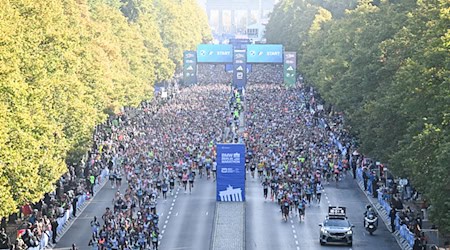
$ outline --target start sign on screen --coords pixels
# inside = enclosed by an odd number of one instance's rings
[[[283,46],[280,44],[250,44],[248,45],[247,46],[247,62],[250,63],[283,63]]]
[[[197,62],[200,63],[231,63],[233,60],[233,49],[232,45],[226,44],[201,44],[197,46]]]

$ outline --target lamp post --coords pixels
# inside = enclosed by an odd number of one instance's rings
[[[385,186],[387,189],[387,176],[388,168],[386,167],[383,168],[383,173],[385,180]]]

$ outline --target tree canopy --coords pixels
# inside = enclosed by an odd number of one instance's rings
[[[94,127],[105,120],[110,112],[119,112],[121,106],[136,106],[143,100],[152,98],[154,82],[173,78],[176,65],[180,65],[183,50],[193,49],[196,44],[211,39],[206,17],[194,0],[175,1],[171,0],[51,0],[45,1],[23,0],[0,0],[0,78],[0,186],[0,218],[17,211],[18,206],[37,201],[46,193],[54,189],[54,184],[67,170],[66,163],[79,161],[90,145]]]
[[[389,168],[399,176],[409,178],[413,184],[431,203],[431,219],[445,232],[450,232],[450,188],[448,187],[450,154],[450,52],[450,32],[448,28],[450,21],[450,2],[443,0],[407,0],[403,1],[391,0],[374,1],[366,0],[354,2],[315,0],[284,0],[279,3],[274,10],[267,26],[267,38],[270,43],[283,43],[287,50],[297,51],[299,63],[298,68],[308,83],[318,88],[324,100],[346,114],[351,130],[358,138],[363,153],[389,164]],[[339,5],[341,8],[332,8],[333,4]]]

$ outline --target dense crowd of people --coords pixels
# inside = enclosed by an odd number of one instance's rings
[[[197,79],[199,84],[219,84],[230,83],[232,80],[232,73],[226,72],[225,69],[225,64],[198,64],[198,68]]]
[[[283,64],[251,64],[251,71],[247,74],[248,83],[280,84],[283,82]],[[198,84],[225,83],[230,83],[232,80],[232,72],[226,72],[225,64],[198,64]]]
[[[69,166],[69,171],[58,182],[55,192],[50,193],[37,203],[25,206],[22,212],[28,217],[13,247],[20,250],[39,246],[42,235],[50,232],[49,237],[55,244],[59,219],[70,207],[76,217],[78,197],[83,194],[93,194],[95,184],[99,182],[101,172],[107,168],[111,187],[118,190],[114,199],[101,218],[95,218],[90,222],[92,237],[89,243],[90,249],[158,249],[159,233],[157,203],[173,195],[177,188],[189,194],[194,188],[195,179],[204,176],[212,181],[216,170],[215,155],[215,142],[239,142],[244,133],[247,150],[246,167],[253,178],[259,178],[264,198],[278,204],[284,220],[295,215],[302,222],[308,206],[320,205],[324,184],[332,182],[338,184],[348,170],[353,170],[353,177],[357,166],[364,166],[364,188],[370,181],[375,196],[378,180],[372,162],[366,163],[363,157],[350,154],[354,151],[353,142],[345,127],[342,115],[323,103],[313,88],[303,86],[300,81],[295,88],[282,87],[283,75],[283,65],[255,64],[248,76],[248,84],[244,95],[229,86],[233,74],[225,72],[225,66],[200,64],[198,77],[199,85],[187,87],[166,98],[156,98],[151,101],[143,102],[139,108],[127,109],[96,129],[93,137],[94,145],[80,166]],[[385,190],[393,207],[392,219],[398,211],[401,223],[409,225],[411,231],[419,235],[422,221],[413,208],[403,206],[398,201],[398,193],[392,184],[392,190]],[[238,133],[240,113],[245,110],[245,129],[243,134]],[[0,234],[0,243],[10,244],[3,230]],[[409,197],[414,197],[417,192],[410,192]]]
[[[81,178],[77,175],[75,166],[69,166],[67,174],[64,174],[56,184],[56,188],[54,192],[45,194],[44,198],[35,203],[22,206],[20,210],[20,214],[14,214],[9,217],[9,223],[20,223],[15,237],[5,234],[5,240],[0,246],[1,248],[24,249],[42,248],[45,242],[41,242],[45,235],[54,242],[57,235],[57,229],[59,226],[58,219],[64,216],[69,209],[73,209],[71,216],[76,216],[78,200],[81,195],[85,194],[89,194],[91,183],[89,183],[83,178]],[[2,229],[6,228],[6,222],[2,227]]]
[[[248,83],[253,84],[251,83],[266,84],[282,84],[283,82],[283,64],[253,64],[252,67],[252,71],[248,73]]]
[[[159,232],[158,223],[157,203],[159,199],[164,199],[173,194],[175,188],[179,187],[186,192],[192,192],[196,176],[205,174],[207,178],[212,178],[215,170],[214,159],[215,143],[223,141],[224,131],[232,114],[228,112],[227,103],[229,96],[230,88],[224,85],[214,84],[205,86],[194,86],[181,90],[176,97],[167,102],[156,111],[150,109],[152,105],[144,105],[142,109],[138,110],[133,118],[121,115],[118,128],[113,127],[113,132],[110,139],[100,146],[104,155],[101,159],[106,159],[105,165],[110,168],[110,178],[112,187],[119,188],[110,207],[108,207],[100,221],[96,218],[91,222],[92,232],[92,238],[89,244],[94,249],[157,249]],[[127,183],[124,193],[120,191],[122,179]]]
[[[350,141],[342,123],[342,117],[330,110],[326,111],[319,101],[313,88],[303,88],[299,87],[287,89],[280,85],[260,84],[247,86],[246,93],[246,123],[248,130],[248,136],[246,144],[250,159],[248,166],[254,178],[257,172],[262,184],[264,197],[278,203],[281,209],[284,220],[294,213],[299,215],[300,220],[304,217],[306,205],[319,204],[324,182],[339,181],[343,172],[349,169],[349,163]]]

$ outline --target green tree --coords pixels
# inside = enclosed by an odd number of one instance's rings
[[[136,106],[143,100],[152,98],[154,81],[173,78],[175,64],[169,56],[184,50],[194,48],[196,44],[208,38],[207,22],[203,15],[195,15],[199,10],[194,1],[185,1],[177,5],[176,15],[165,19],[167,27],[162,27],[158,21],[157,9],[152,0],[143,1],[95,0],[50,0],[45,2],[29,0],[0,0],[0,76],[0,193],[0,218],[12,213],[20,206],[41,199],[45,193],[54,189],[54,184],[67,169],[65,164],[79,161],[90,145],[94,126],[106,120],[108,114],[118,112],[122,106]],[[166,47],[160,34],[168,27],[181,36],[170,37],[175,47]],[[182,21],[189,16],[196,16],[193,20]],[[171,26],[172,17],[179,26]]]
[[[421,1],[410,0],[404,1],[380,1],[360,0],[356,8],[347,10],[344,15],[331,11],[333,18],[321,9],[327,9],[331,2],[323,0],[299,1],[287,0],[279,3],[273,12],[267,28],[269,42],[281,42],[289,49],[295,49],[299,55],[299,71],[303,73],[306,80],[317,88],[324,99],[346,114],[353,133],[358,136],[363,153],[389,164],[392,171],[400,176],[409,178],[413,184],[432,204],[431,217],[443,232],[450,232],[450,218],[448,214],[450,207],[450,191],[446,184],[449,177],[448,165],[450,152],[449,145],[450,91],[449,75],[450,61],[450,33],[448,29],[450,8],[450,2],[443,0]],[[287,29],[278,33],[282,25],[291,22]],[[310,4],[321,7],[315,13]]]

